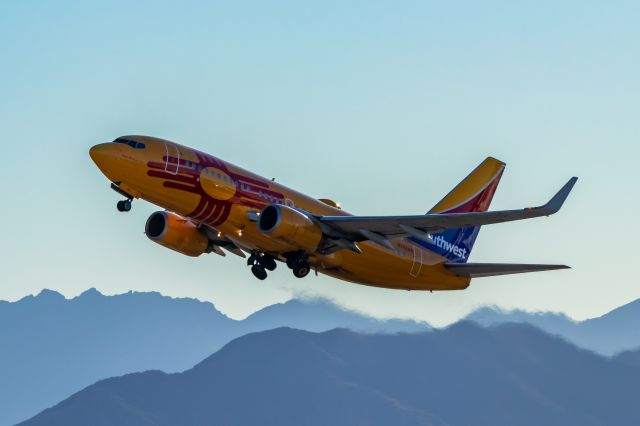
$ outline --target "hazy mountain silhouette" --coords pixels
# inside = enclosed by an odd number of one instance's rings
[[[640,329],[637,325],[640,321],[640,300],[636,300],[599,317],[578,322],[573,320],[562,314],[554,313],[532,313],[519,310],[504,310],[494,307],[483,307],[471,313],[465,318],[483,325],[493,325],[511,322],[520,323],[529,323],[551,334],[558,335],[579,346],[609,356],[624,351],[640,347]]]
[[[466,316],[466,320],[472,321],[484,326],[491,326],[506,323],[527,323],[554,334],[562,334],[567,333],[573,330],[577,322],[563,314],[559,313],[543,312],[529,312],[517,309],[513,310],[506,310],[493,306],[486,306],[478,309]]]
[[[613,356],[617,361],[634,367],[640,368],[640,349],[635,350],[625,351]]]
[[[312,301],[302,300],[291,300],[285,303],[271,305],[249,316],[241,322],[241,328],[247,332],[262,331],[282,327],[291,327],[307,331],[320,332],[338,328],[347,328],[354,331],[369,333],[383,332],[387,333],[406,332],[422,332],[429,328],[427,323],[408,320],[389,319],[381,320],[347,310],[329,301],[321,299],[316,299]]]
[[[13,303],[0,301],[0,349],[0,425],[9,425],[26,418],[56,403],[97,380],[133,372],[156,369],[171,373],[185,370],[219,349],[229,341],[244,334],[286,326],[311,331],[319,332],[341,327],[361,332],[419,332],[429,328],[426,323],[401,320],[380,320],[344,309],[327,300],[295,300],[267,307],[238,322],[220,313],[212,304],[192,299],[175,299],[155,293],[130,293],[114,296],[105,296],[92,289],[73,299],[67,299],[55,292],[47,290]],[[478,309],[466,318],[485,326],[513,322],[529,323],[549,333],[558,335],[579,346],[607,355],[640,347],[640,331],[636,326],[640,320],[640,300],[628,304],[598,318],[577,322],[561,314],[506,311],[491,307]],[[630,351],[617,357],[618,361],[631,365],[640,365],[640,354]]]
[[[155,293],[130,293],[114,296],[105,296],[92,288],[76,298],[68,299],[53,291],[43,290],[38,296],[28,296],[14,303],[0,302],[0,425],[9,425],[28,418],[98,380],[113,376],[152,369],[174,372],[190,368],[234,338],[247,333],[283,325],[322,332],[339,326],[361,331],[425,330],[426,324],[409,321],[381,321],[342,309],[330,302],[320,300],[294,301],[272,306],[253,315],[245,321],[235,321],[220,313],[212,304],[192,299],[175,299]]]
[[[640,425],[640,407],[636,402],[640,388],[640,370],[581,349],[528,325],[510,324],[486,328],[464,321],[447,329],[415,334],[363,335],[344,330],[335,330],[319,334],[289,329],[280,329],[248,335],[235,340],[190,370],[176,374],[149,371],[100,381],[22,424],[26,426],[50,425],[194,425],[213,424],[236,425],[510,425]]]

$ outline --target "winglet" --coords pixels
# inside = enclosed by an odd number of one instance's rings
[[[572,177],[553,197],[550,201],[543,206],[539,207],[547,217],[558,212],[564,203],[576,182],[578,178],[576,177]]]

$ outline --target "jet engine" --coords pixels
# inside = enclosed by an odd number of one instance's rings
[[[301,249],[308,253],[312,253],[316,251],[321,241],[323,234],[319,226],[315,223],[304,213],[290,207],[282,205],[269,205],[262,210],[258,224],[259,230],[265,235],[282,240],[296,248]]]
[[[145,233],[149,239],[163,246],[188,256],[197,257],[210,251],[210,245],[209,238],[193,223],[188,219],[181,216],[175,213],[164,211],[160,211],[152,214],[148,219],[145,226]]]

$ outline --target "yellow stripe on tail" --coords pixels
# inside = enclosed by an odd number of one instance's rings
[[[461,212],[478,211],[486,211],[488,208],[488,202],[493,195],[493,190],[490,195],[489,199],[479,205],[473,206],[473,200],[482,194],[489,186],[493,187],[494,192],[499,179],[505,167],[505,163],[492,157],[488,157],[478,166],[461,182],[438,203],[428,213],[436,213],[453,212],[457,210]],[[469,204],[466,208],[465,204]]]

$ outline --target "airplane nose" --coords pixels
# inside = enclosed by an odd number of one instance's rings
[[[90,148],[89,153],[90,157],[99,168],[102,170],[111,157],[112,159],[114,153],[112,144],[108,143],[102,143],[94,146]]]

